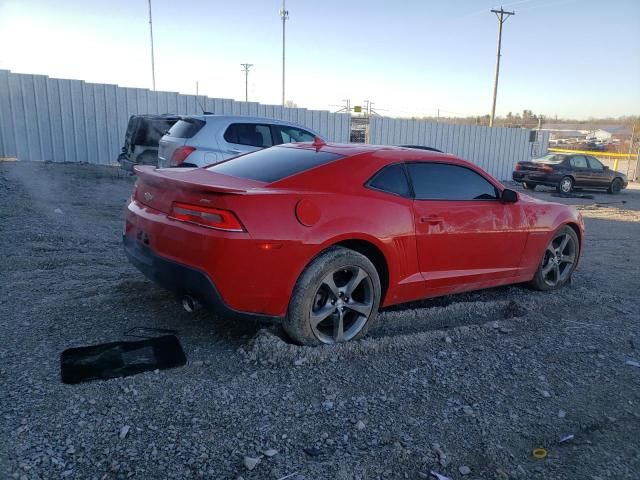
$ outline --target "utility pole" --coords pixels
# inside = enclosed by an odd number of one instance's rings
[[[280,11],[280,15],[282,20],[282,106],[285,107],[285,29],[286,21],[289,17],[289,13],[285,7],[285,0],[283,0],[282,7]]]
[[[368,117],[370,114],[370,100],[363,100],[363,102],[365,105],[365,113]]]
[[[253,64],[243,63],[241,65],[245,74],[245,102],[248,102],[248,77],[249,71]]]
[[[633,125],[632,135],[631,135],[629,147],[627,160],[627,176],[629,176],[629,172],[631,163],[631,157],[633,149],[634,139],[635,141],[636,126],[635,121]],[[636,170],[636,179],[638,175],[637,167]],[[639,160],[640,162],[640,157]]]
[[[511,12],[505,11],[501,6],[501,10],[491,10],[491,12],[495,13],[498,19],[498,33],[497,54],[493,94],[492,110],[491,113],[489,126],[492,127],[495,119],[495,113],[497,93],[499,72],[500,64],[501,48],[502,27],[510,15],[515,15],[515,12]]]
[[[151,59],[152,81],[152,88],[155,92],[156,89],[155,80],[155,74],[154,51],[153,31],[152,22],[152,17],[151,0],[148,0],[149,20],[150,33],[151,47]]]

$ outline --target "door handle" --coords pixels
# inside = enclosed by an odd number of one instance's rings
[[[445,222],[443,221],[445,220],[441,217],[437,217],[439,216],[431,215],[433,216],[429,216],[421,217],[419,218],[420,223],[437,224]]]

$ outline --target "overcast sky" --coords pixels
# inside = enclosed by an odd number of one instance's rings
[[[499,6],[499,2],[482,0],[287,0],[287,98],[304,107],[334,110],[347,97],[356,105],[369,98],[382,115],[433,115],[439,107],[442,115],[474,115],[490,113],[498,20],[488,10]],[[640,0],[522,0],[503,3],[517,13],[504,24],[503,51],[497,111],[498,115],[529,109],[549,116],[576,117],[640,114]],[[254,63],[249,82],[249,100],[278,104],[281,97],[281,23],[278,12],[281,3],[276,0],[152,0],[157,89],[193,94],[198,80],[200,94],[244,100],[244,77],[239,63]],[[151,87],[150,51],[147,0],[0,0],[0,67],[22,73],[33,73],[134,87]]]

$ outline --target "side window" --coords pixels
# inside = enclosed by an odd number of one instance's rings
[[[581,155],[575,155],[577,156],[572,156],[570,160],[571,166],[575,168],[588,168],[586,157],[585,157]]]
[[[587,158],[591,169],[598,170],[604,170],[604,166],[603,165],[600,161],[593,157],[589,156]]]
[[[410,197],[410,190],[404,168],[402,164],[394,164],[385,167],[373,176],[371,180],[366,184],[371,188],[382,191],[406,197]]]
[[[295,127],[277,125],[275,126],[276,132],[276,139],[277,143],[309,142],[314,140],[315,136],[309,132]]]
[[[416,199],[427,200],[498,200],[498,191],[492,184],[479,174],[468,168],[455,165],[436,163],[409,163],[408,170],[413,186]]]
[[[273,145],[273,143],[270,126],[266,125],[255,125],[255,130],[257,137],[258,143],[259,144],[255,146],[260,146],[265,148]]]
[[[231,124],[224,133],[224,138],[227,142],[264,148],[269,147],[273,145],[270,129],[268,125],[244,123],[237,123],[235,124]]]

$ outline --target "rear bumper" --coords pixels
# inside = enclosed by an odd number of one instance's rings
[[[153,252],[151,248],[134,238],[123,234],[123,244],[125,252],[130,262],[147,277],[164,288],[177,294],[188,294],[196,298],[208,309],[227,318],[242,320],[247,320],[271,322],[277,322],[282,321],[282,317],[239,311],[228,306],[223,300],[215,285],[206,273],[196,269],[162,257]]]
[[[512,176],[513,180],[520,183],[524,182],[537,185],[556,186],[559,182],[562,176],[557,174],[550,174],[537,172],[517,171],[513,171]]]

